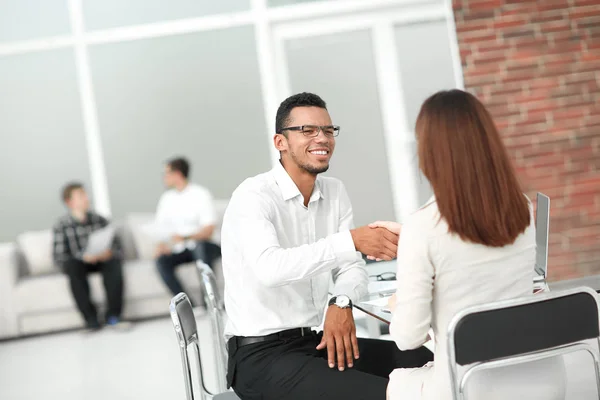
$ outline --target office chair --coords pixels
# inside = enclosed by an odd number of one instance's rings
[[[592,289],[582,287],[559,292],[543,293],[528,297],[496,302],[468,308],[456,314],[449,324],[447,340],[448,361],[454,400],[466,399],[466,386],[469,380],[477,371],[530,362],[581,350],[586,351],[593,356],[597,388],[600,395],[600,353],[597,347],[584,342],[593,338],[600,347],[600,332],[597,295]]]
[[[212,393],[206,387],[203,376],[203,371],[201,359],[197,326],[191,303],[185,293],[179,293],[171,300],[170,307],[170,313],[176,334],[181,354],[187,400],[193,400],[197,399],[204,400],[239,400],[234,392]],[[197,398],[194,392],[191,364],[191,360],[194,362],[197,370],[197,383],[200,390]],[[187,350],[191,344],[196,349],[195,354],[192,359]]]

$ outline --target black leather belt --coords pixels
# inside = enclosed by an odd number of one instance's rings
[[[311,328],[295,328],[263,336],[246,337],[236,336],[230,338],[228,342],[229,354],[233,354],[239,348],[247,345],[265,342],[267,342],[285,339],[292,339],[307,336],[312,336],[316,335],[316,332],[312,331]]]

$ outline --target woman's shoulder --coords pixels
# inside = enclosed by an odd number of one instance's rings
[[[428,232],[433,233],[443,221],[440,220],[440,216],[435,197],[432,196],[428,201],[423,204],[420,208],[407,217],[403,225],[403,229],[407,228],[411,230],[418,231],[424,233]]]

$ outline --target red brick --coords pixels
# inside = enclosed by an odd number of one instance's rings
[[[545,22],[540,24],[540,29],[543,35],[544,34],[562,31],[570,31],[571,29],[571,24],[569,21],[561,20],[559,21],[555,21]]]
[[[562,107],[569,107],[584,106],[588,104],[589,104],[590,100],[583,95],[577,94],[578,95],[569,96],[559,99],[559,106]]]
[[[538,2],[537,9],[540,12],[551,10],[563,10],[567,11],[568,9],[568,5],[566,1],[564,0],[544,0]]]
[[[569,10],[568,15],[570,19],[574,20],[587,17],[595,16],[599,15],[598,8],[600,5],[596,0],[596,4],[592,5],[576,7]]]
[[[472,57],[472,63],[477,66],[484,64],[493,64],[497,65],[501,62],[506,60],[506,51],[497,51],[493,52],[489,51],[484,53],[479,52]]]
[[[582,62],[589,61],[595,61],[600,60],[600,52],[585,52],[579,57],[579,61],[584,61]]]
[[[523,50],[527,49],[527,50],[532,48],[540,51],[544,51],[549,45],[548,38],[544,37],[523,37],[516,39],[512,39],[507,42],[517,50]]]
[[[599,27],[600,25],[600,15],[596,14],[596,15],[588,17],[584,17],[576,20],[575,22],[578,28],[590,28]]]
[[[558,83],[556,79],[552,78],[547,78],[543,77],[534,80],[528,83],[531,90],[540,89],[553,88],[557,87]]]
[[[571,0],[574,6],[578,7],[591,6],[598,6],[598,0]]]
[[[572,118],[579,118],[583,119],[586,115],[585,109],[579,108],[564,108],[553,111],[552,116],[554,120],[558,120]]]
[[[541,122],[531,121],[524,121],[520,124],[515,127],[516,134],[521,135],[527,135],[544,132],[548,129],[547,119],[547,115],[543,113],[540,113],[539,116],[541,116],[542,120]]]
[[[517,95],[512,96],[513,101],[517,102],[517,103],[526,105],[530,103],[539,101],[546,100],[550,97],[550,90],[546,89],[541,89],[537,90],[523,92]]]
[[[533,29],[529,27],[524,27],[516,29],[504,30],[502,34],[502,38],[506,39],[515,38],[530,37],[534,37],[535,33],[534,29]]]
[[[470,11],[484,10],[488,10],[501,7],[503,4],[503,0],[470,0],[468,3],[468,7]]]
[[[529,26],[528,19],[519,16],[515,18],[507,18],[497,19],[492,22],[491,27],[493,29],[499,29],[519,27],[525,27]]]
[[[472,12],[464,13],[462,17],[465,21],[475,20],[479,20],[483,19],[485,20],[493,18],[496,14],[496,11],[492,9],[493,10],[484,10]]]
[[[498,78],[496,75],[492,74],[487,74],[485,75],[478,75],[480,76],[475,75],[471,76],[472,75],[466,75],[465,78],[465,83],[469,86],[478,86],[482,85],[495,83],[498,82]]]
[[[488,52],[494,52],[501,51],[505,53],[509,52],[512,47],[510,43],[503,41],[488,42],[477,43],[473,43],[472,46],[474,46],[479,54],[483,55],[482,56]]]
[[[497,39],[497,34],[486,30],[487,31],[477,31],[471,32],[464,34],[462,34],[460,39],[463,43],[467,44],[474,43],[479,43],[487,41],[490,42],[495,42]]]
[[[531,20],[530,18],[531,23],[538,23],[552,21],[558,21],[565,20],[565,13],[560,10],[552,10],[554,11],[549,11],[542,13],[535,13],[537,14],[531,16]]]
[[[457,25],[457,30],[458,34],[468,32],[485,30],[489,29],[490,25],[490,21],[485,21],[473,20],[475,21],[470,21],[463,23],[458,26]]]

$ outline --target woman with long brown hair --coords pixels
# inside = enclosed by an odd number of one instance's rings
[[[416,126],[420,169],[431,184],[434,194],[430,201],[407,219],[402,227],[398,250],[397,292],[390,304],[393,311],[390,333],[401,350],[417,348],[427,341],[429,328],[433,329],[435,340],[435,361],[421,368],[395,370],[390,377],[388,396],[390,400],[437,399],[452,399],[447,363],[446,332],[451,318],[459,311],[472,305],[533,294],[533,271],[535,259],[535,233],[531,203],[523,193],[500,136],[488,111],[473,95],[459,90],[437,92],[426,100],[420,111]],[[527,385],[518,387],[535,387],[534,393],[511,393],[519,398],[559,399],[564,397],[562,360],[551,359],[501,372],[490,372],[473,381],[473,398],[504,399],[515,389],[514,381],[518,374],[527,377]],[[537,382],[535,377],[526,373],[528,368],[542,369],[543,382]],[[400,224],[387,225],[388,229],[400,232]]]

